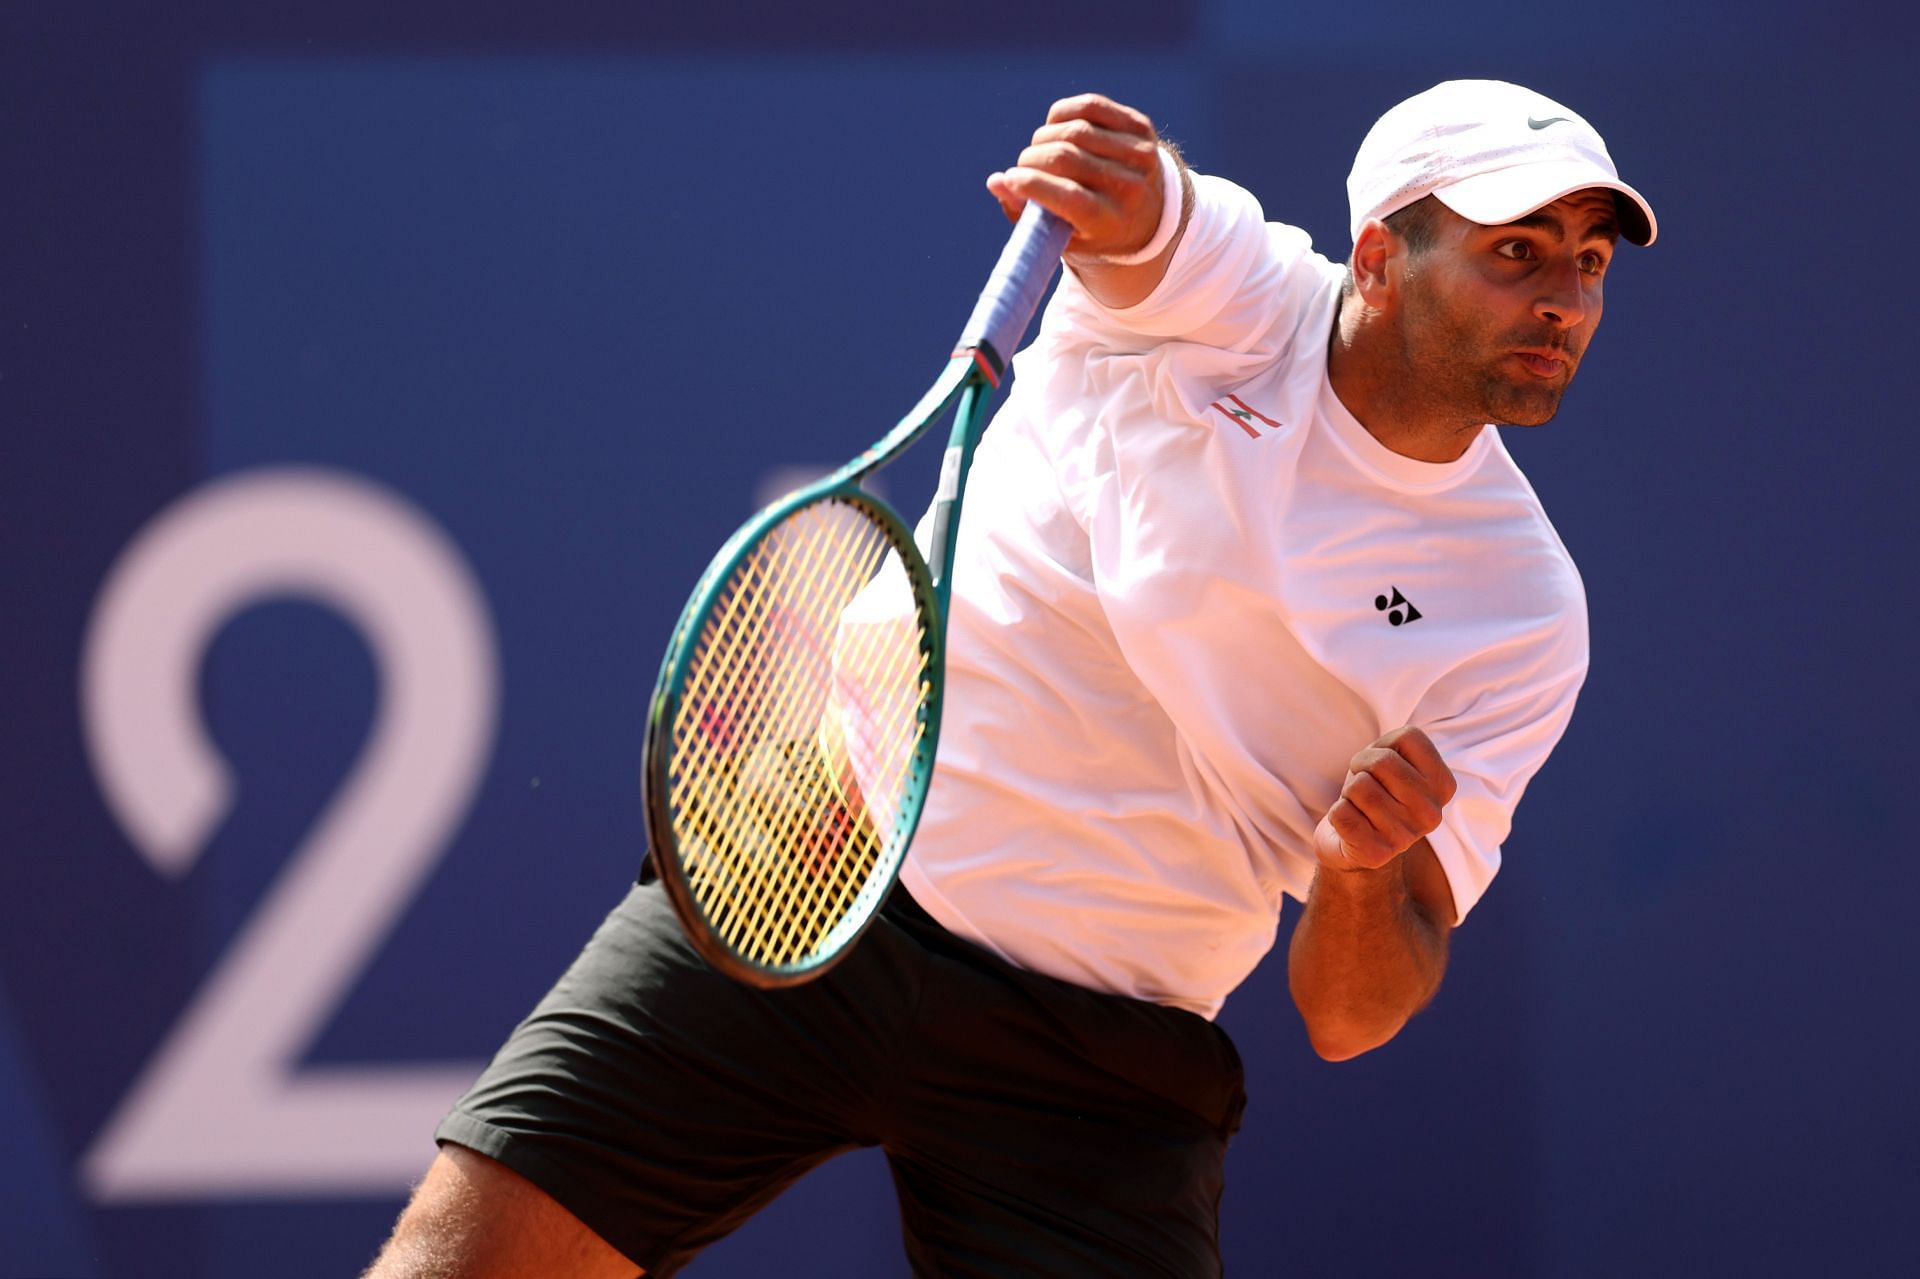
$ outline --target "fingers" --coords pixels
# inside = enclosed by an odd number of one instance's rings
[[[1329,810],[1315,843],[1322,861],[1343,868],[1377,868],[1395,859],[1439,826],[1444,808],[1457,791],[1457,783],[1429,738],[1411,726],[1389,733],[1353,757],[1342,793]]]
[[[1068,174],[1023,167],[1010,169],[989,181],[989,188],[1016,217],[1029,199],[1057,214],[1075,228],[1076,237],[1070,244],[1070,251],[1091,254],[1124,252],[1148,241],[1157,227],[1158,204],[1155,196],[1154,220],[1141,230],[1135,228],[1140,207],[1145,201],[1146,182],[1134,179],[1141,192],[1131,199],[1117,197],[1110,186],[1077,179],[1072,173],[1084,171],[1076,165],[1068,165]]]
[[[986,185],[1009,218],[1017,218],[1027,201],[1036,201],[1068,222],[1076,231],[1068,253],[1086,256],[1123,254],[1148,242],[1157,230],[1163,199],[1157,141],[1152,121],[1142,113],[1094,93],[1057,101],[1012,168],[989,176]]]
[[[1038,203],[1068,222],[1076,232],[1068,247],[1068,254],[1092,257],[1129,253],[1154,238],[1163,205],[1157,172],[1151,181],[1131,174],[1102,176],[1078,158],[1064,163],[1049,163],[1046,168],[1016,167],[989,177],[987,185],[1009,218],[1016,218],[1029,200]]]
[[[1109,129],[1084,118],[1045,124],[1034,132],[1027,152],[1081,153],[1113,162],[1143,177],[1157,162],[1157,140],[1150,127],[1144,135]],[[1027,154],[1022,154],[1021,163],[1030,164]]]
[[[1126,143],[1107,147],[1106,142],[1114,135],[1101,135],[1096,145],[1089,145],[1087,140],[1059,139],[1038,140],[1024,149],[1018,160],[1018,167],[1051,175],[1074,182],[1091,190],[1114,196],[1137,191],[1159,167],[1152,144]]]
[[[1429,737],[1421,729],[1408,725],[1386,734],[1373,745],[1394,751],[1409,763],[1439,796],[1442,804],[1450,802],[1457,790],[1457,782]]]
[[[1094,92],[1061,99],[1052,104],[1047,119],[1049,125],[1083,118],[1115,132],[1130,133],[1152,139],[1155,132],[1153,122],[1143,113]]]

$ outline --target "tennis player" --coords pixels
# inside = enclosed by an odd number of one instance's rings
[[[685,941],[657,884],[635,887],[437,1132],[442,1148],[372,1273],[378,1276],[671,1275],[811,1167],[855,1146],[886,1148],[914,1273],[947,1276],[1214,1275],[1223,1157],[1243,1107],[1240,1062],[1213,1015],[1274,943],[1284,897],[1303,901],[1288,949],[1290,987],[1315,1049],[1336,1061],[1387,1043],[1440,986],[1450,932],[1489,886],[1520,795],[1564,731],[1588,665],[1584,594],[1573,563],[1490,423],[1538,425],[1551,419],[1594,334],[1617,241],[1650,244],[1656,223],[1591,126],[1570,108],[1510,83],[1442,84],[1387,111],[1362,143],[1349,180],[1353,252],[1338,265],[1228,182],[1191,173],[1143,114],[1094,94],[1057,102],[1015,165],[986,182],[1009,215],[1036,200],[1074,226],[1067,271],[976,461],[954,577],[948,695],[937,775],[900,887],[858,949],[819,982],[783,991],[753,991],[708,971]]]

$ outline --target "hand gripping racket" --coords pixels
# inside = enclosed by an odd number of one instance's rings
[[[670,640],[650,707],[643,776],[651,855],[693,944],[713,966],[740,981],[767,988],[798,984],[823,974],[858,939],[894,882],[919,817],[932,771],[941,715],[945,617],[966,474],[993,395],[1072,234],[1071,226],[1031,202],[1015,227],[942,375],[897,426],[840,471],[762,510],[728,540],[702,576]],[[955,417],[933,506],[925,559],[901,518],[860,484],[907,449],[951,407]]]

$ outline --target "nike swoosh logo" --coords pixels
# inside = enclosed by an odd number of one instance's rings
[[[1571,122],[1570,117],[1553,117],[1542,120],[1529,116],[1527,123],[1530,128],[1536,130],[1544,129],[1552,124],[1560,122]]]

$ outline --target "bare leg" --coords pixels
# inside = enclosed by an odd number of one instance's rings
[[[400,1218],[393,1235],[364,1279],[541,1279],[564,1276],[568,1279],[634,1279],[639,1269],[540,1189],[495,1161],[455,1144],[443,1147]]]

